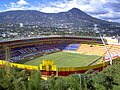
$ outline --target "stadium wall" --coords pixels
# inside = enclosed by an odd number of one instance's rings
[[[57,70],[53,70],[49,71],[45,70],[41,70],[42,74],[42,75],[46,75],[49,76],[53,74],[56,76],[56,75],[61,76],[67,76],[71,74],[78,73],[84,73],[89,70],[91,69],[97,71],[95,70],[100,71],[104,69],[102,68],[104,68],[108,65],[109,65],[110,62],[108,61],[103,63],[90,66],[76,67],[58,67]],[[16,67],[22,70],[23,69],[27,70],[28,71],[34,70],[38,70],[38,66],[34,66],[21,64],[11,63],[7,61],[0,60],[0,65],[1,67],[5,65],[5,66],[9,66],[8,65],[12,67]]]

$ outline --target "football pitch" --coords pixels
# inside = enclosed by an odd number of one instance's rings
[[[42,56],[41,56],[32,60],[30,60],[23,62],[25,61],[21,62],[21,63],[29,65],[33,65],[37,66],[42,63],[42,60],[54,60],[54,64],[58,66],[56,67],[74,67],[85,66],[89,64],[94,61],[96,61],[94,60],[98,58],[101,56],[91,55],[86,55],[75,53],[61,52],[57,52],[55,53],[50,54]]]

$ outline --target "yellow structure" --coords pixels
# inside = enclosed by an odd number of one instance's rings
[[[0,65],[10,65],[11,67],[15,67],[23,69],[34,70],[38,70],[38,66],[34,66],[21,64],[13,63],[6,61],[0,60]]]
[[[52,71],[56,71],[56,65],[54,65],[54,60],[44,60],[43,60],[41,65],[40,63],[40,70]]]

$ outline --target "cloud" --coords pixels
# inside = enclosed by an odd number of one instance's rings
[[[108,20],[106,19],[110,20],[108,19],[112,20],[115,20],[120,19],[120,13],[116,12],[110,12],[110,13],[99,15],[99,19],[100,18]]]
[[[106,3],[105,6],[111,8],[113,11],[120,12],[120,2],[116,3]]]
[[[4,11],[15,10],[24,10],[28,9],[29,3],[24,0],[20,0],[17,2],[10,2],[9,5],[4,6],[6,7],[6,10]]]
[[[24,0],[20,0],[16,3],[19,5],[28,5],[28,3]]]
[[[106,0],[64,0],[64,2],[59,1],[55,2],[50,2],[48,3],[50,4],[46,5],[40,9],[42,12],[53,13],[61,12],[70,10],[70,9],[74,7],[78,8],[83,11],[91,15],[98,14],[104,14],[109,13],[108,9],[105,8],[104,5],[106,2]]]

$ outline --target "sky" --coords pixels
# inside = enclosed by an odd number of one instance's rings
[[[53,13],[64,12],[69,10],[73,8],[77,8],[92,16],[100,19],[109,21],[114,22],[119,22],[120,24],[120,0],[0,0],[0,12],[2,12],[12,10],[37,10],[43,12],[49,13]]]

